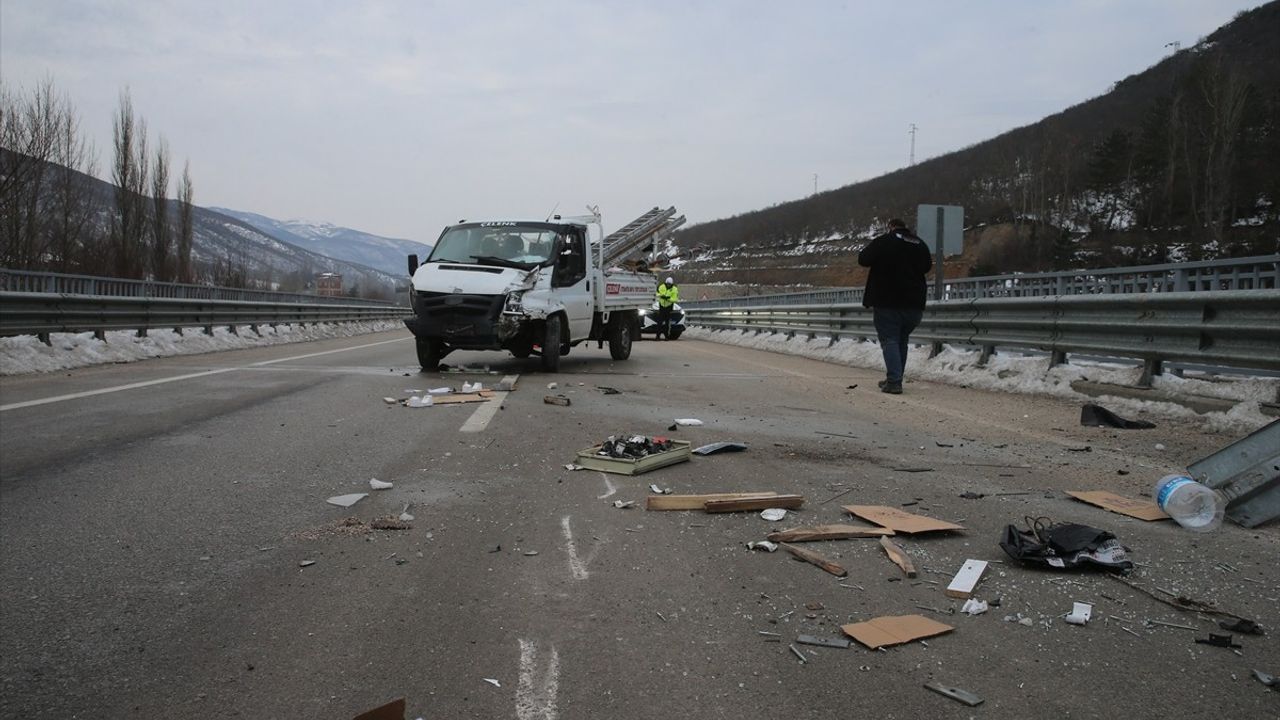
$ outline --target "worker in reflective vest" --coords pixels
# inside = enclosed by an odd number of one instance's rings
[[[667,277],[663,283],[659,285],[656,291],[658,306],[658,314],[657,318],[658,334],[665,340],[670,338],[670,321],[674,305],[679,301],[679,291],[672,277]]]

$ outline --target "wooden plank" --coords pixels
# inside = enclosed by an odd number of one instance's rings
[[[966,599],[970,597],[988,566],[988,561],[968,559],[945,590],[946,595],[953,598]]]
[[[433,396],[432,405],[460,404],[467,403],[485,402],[492,398],[495,393],[492,391],[484,390],[477,393],[461,394],[453,394]]]
[[[879,537],[895,534],[891,528],[850,525],[846,524],[830,524],[814,526],[801,527],[770,533],[766,536],[768,540],[778,542],[801,542],[872,537]]]
[[[813,551],[784,542],[779,545],[795,557],[812,564],[838,577],[843,577],[847,575],[847,571],[843,567],[836,563]]]
[[[873,523],[894,529],[896,532],[911,534],[922,532],[964,530],[960,525],[922,515],[913,514],[894,507],[880,506],[846,505],[844,509],[854,515]]]
[[[655,511],[703,510],[706,503],[710,501],[753,498],[776,497],[778,493],[769,491],[738,493],[726,493],[691,495],[651,495],[646,498],[646,510]]]
[[[914,578],[918,575],[910,558],[901,547],[883,535],[880,539],[880,543],[891,561],[892,561],[901,568],[908,578]]]
[[[704,506],[706,512],[711,513],[749,511],[777,508],[794,509],[802,506],[805,498],[799,495],[778,495],[770,497],[717,500],[707,501]]]

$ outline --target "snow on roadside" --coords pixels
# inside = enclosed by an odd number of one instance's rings
[[[247,326],[240,326],[236,335],[224,327],[215,327],[213,335],[206,335],[198,328],[187,329],[182,335],[170,329],[150,331],[147,337],[137,337],[134,331],[111,331],[106,333],[106,342],[96,339],[92,333],[52,333],[50,345],[46,345],[33,336],[0,337],[0,376],[56,371],[99,364],[130,362],[150,358],[207,353],[228,350],[354,336],[404,327],[398,319],[354,322],[312,324],[307,326],[281,325],[274,328],[260,324],[256,333]]]
[[[1165,375],[1154,378],[1152,389],[1175,396],[1200,396],[1236,401],[1231,410],[1200,415],[1177,403],[1104,396],[1096,399],[1071,389],[1071,382],[1083,379],[1106,384],[1133,385],[1141,374],[1140,368],[1112,363],[1073,361],[1050,368],[1045,355],[1027,355],[1005,351],[992,356],[984,367],[978,367],[979,351],[946,346],[938,356],[929,359],[927,348],[915,345],[908,356],[907,377],[994,391],[1046,395],[1078,401],[1096,402],[1123,416],[1189,419],[1202,421],[1205,431],[1236,434],[1251,432],[1274,420],[1261,412],[1259,403],[1275,399],[1280,388],[1280,379],[1249,377],[1209,380]],[[712,330],[690,326],[685,333],[685,337],[810,358],[831,363],[878,370],[884,367],[878,343],[844,339],[831,344],[830,337],[789,337],[780,333],[746,333],[735,330]]]

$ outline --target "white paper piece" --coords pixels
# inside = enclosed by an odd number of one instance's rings
[[[564,466],[566,470],[574,471],[583,470],[584,468],[583,466],[573,463],[569,463]]]
[[[1065,621],[1070,624],[1077,625],[1084,625],[1091,619],[1092,607],[1090,604],[1077,602],[1073,602],[1073,608],[1072,612],[1064,617]]]
[[[495,687],[500,688],[501,686],[500,682],[496,679],[490,678],[483,678],[484,681],[494,686]]]
[[[760,517],[768,521],[779,521],[786,517],[787,513],[787,509],[777,508],[768,508],[760,512]]]
[[[393,488],[393,483],[381,481],[375,478],[371,478],[369,482],[371,489],[376,490],[384,490]]]
[[[441,395],[450,394],[453,390],[449,387],[441,387],[439,388],[433,388],[428,390],[426,394],[433,395]]]
[[[985,601],[969,598],[964,604],[961,609],[962,612],[971,615],[978,615],[987,612],[989,608],[989,604]]]
[[[418,394],[422,392],[421,390],[417,389],[405,389],[404,392],[408,394]]]
[[[428,395],[420,397],[416,396],[412,396],[407,399],[405,403],[405,407],[415,408],[428,407],[433,405],[432,396]]]
[[[700,426],[704,424],[701,420],[693,418],[675,418],[675,423],[680,426]]]
[[[618,500],[613,502],[613,507],[620,509],[627,509],[631,508],[635,506],[635,501],[630,500],[626,501]]]
[[[368,493],[352,493],[328,498],[327,502],[337,506],[349,508],[362,499],[367,497]]]
[[[765,540],[755,541],[746,543],[746,547],[751,550],[758,550],[768,552],[775,552],[778,548],[777,543]]]
[[[399,402],[396,398],[390,397],[382,397],[384,403],[391,404],[395,404]]]
[[[558,387],[558,383],[554,382],[552,382],[547,384],[547,389],[552,390],[557,389]]]
[[[661,495],[666,494],[671,494],[672,490],[669,488],[664,489],[655,484],[651,484],[649,488],[653,493]]]
[[[478,381],[474,383],[470,383],[464,382],[462,388],[462,393],[469,393],[478,392],[483,389],[482,383]]]

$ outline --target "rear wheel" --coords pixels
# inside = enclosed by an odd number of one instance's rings
[[[546,321],[542,345],[541,366],[544,371],[554,373],[559,371],[561,353],[562,321],[559,316],[550,316]]]
[[[677,327],[672,327],[668,336],[668,340],[677,340],[683,332],[684,328],[676,326]]]
[[[439,340],[426,338],[416,338],[416,347],[418,360],[423,371],[434,371],[438,369],[439,362],[443,356],[441,349],[441,344]]]
[[[608,341],[610,353],[613,360],[627,360],[632,352],[632,325],[634,321],[632,315],[620,314],[611,319]]]

